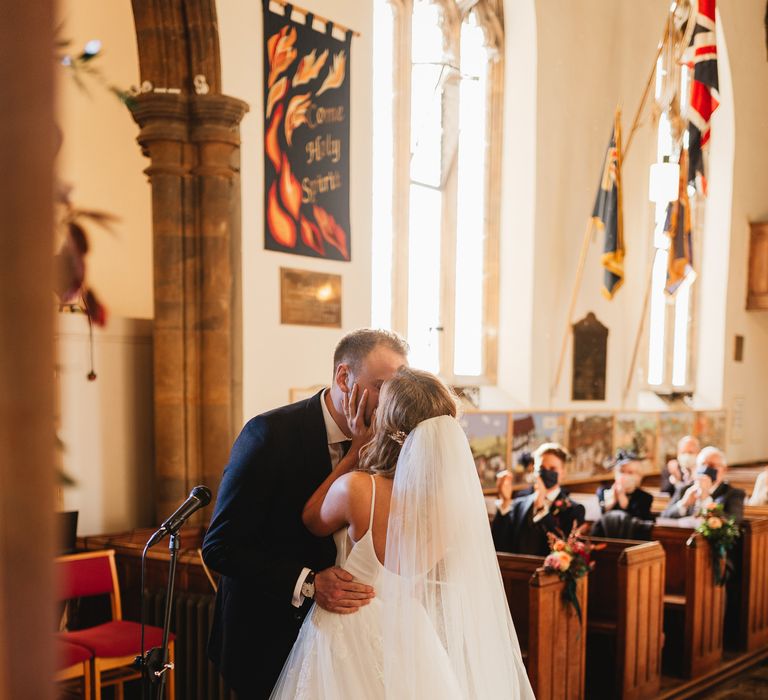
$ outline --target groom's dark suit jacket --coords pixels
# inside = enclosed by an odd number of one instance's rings
[[[497,512],[492,523],[492,535],[496,551],[542,556],[546,556],[550,550],[546,533],[552,532],[560,537],[567,537],[575,523],[582,524],[585,518],[585,509],[583,505],[571,502],[571,506],[560,508],[557,514],[549,513],[537,522],[533,522],[533,509],[536,493],[512,500],[511,510],[505,515]],[[562,488],[555,502],[568,497],[568,492]]]
[[[309,399],[279,408],[251,419],[245,426],[234,444],[219,490],[214,513],[203,544],[203,556],[207,565],[221,574],[209,646],[209,656],[240,696],[252,700],[268,697],[295,640],[303,619],[312,604],[307,600],[299,610],[291,602],[295,585],[304,566],[319,571],[334,564],[335,548],[332,537],[316,538],[307,531],[300,518],[304,504],[332,469],[321,405],[321,392]]]

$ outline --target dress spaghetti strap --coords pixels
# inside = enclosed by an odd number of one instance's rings
[[[371,502],[369,524],[369,529],[372,533],[373,520],[374,516],[375,500],[376,489],[375,480],[374,476],[371,473],[372,491]]]

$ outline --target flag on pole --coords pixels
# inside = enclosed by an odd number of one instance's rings
[[[716,0],[698,0],[697,14],[688,20],[695,23],[690,43],[683,54],[682,61],[693,72],[690,93],[690,101],[687,113],[688,124],[689,182],[706,196],[707,190],[707,183],[705,175],[705,156],[711,133],[711,117],[719,104],[719,90],[715,19]]]
[[[601,258],[602,265],[605,269],[602,294],[610,300],[623,283],[625,250],[624,245],[621,182],[621,135],[620,110],[616,109],[614,125],[604,162],[592,216],[593,223],[601,230],[605,231],[604,251]]]
[[[670,244],[665,292],[670,295],[674,294],[685,279],[690,275],[695,274],[693,267],[692,235],[690,209],[687,189],[688,185],[688,160],[686,151],[682,149],[680,157],[680,166],[678,199],[668,204],[666,219],[664,226],[664,232],[670,237]]]

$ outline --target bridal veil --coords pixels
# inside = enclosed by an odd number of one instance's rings
[[[422,682],[438,669],[453,676],[456,697],[481,700],[501,698],[534,698],[510,614],[491,536],[483,494],[467,440],[457,420],[447,415],[425,420],[409,433],[400,454],[395,475],[388,527],[385,566],[387,572],[377,585],[377,592],[386,602],[383,635],[383,678],[386,698],[424,698]],[[434,657],[435,646],[424,638],[425,628],[439,636],[440,659]],[[431,625],[421,624],[426,615]]]

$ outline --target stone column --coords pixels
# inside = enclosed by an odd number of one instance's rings
[[[232,241],[240,238],[240,219],[232,214],[239,209],[239,123],[248,108],[244,102],[226,96],[147,93],[137,97],[131,111],[141,129],[138,140],[152,164],[145,171],[151,180],[153,205],[155,322],[154,340],[156,517],[158,522],[175,510],[195,485],[202,483],[216,489],[233,439],[233,404],[240,398],[233,395],[233,324],[239,323],[231,311],[239,305],[233,294],[233,276],[240,271],[233,266]],[[202,512],[197,520],[204,520],[210,513]]]

